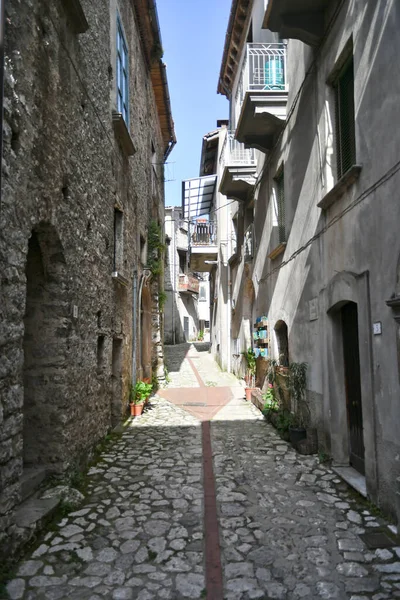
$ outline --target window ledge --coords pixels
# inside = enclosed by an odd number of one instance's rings
[[[127,278],[123,276],[121,272],[117,271],[113,271],[115,272],[112,272],[112,278],[119,283],[127,287],[129,283]]]
[[[63,0],[63,3],[72,23],[74,30],[78,35],[87,31],[89,27],[89,25],[85,16],[80,0]]]
[[[360,175],[362,169],[362,165],[353,165],[341,178],[335,185],[322,199],[317,205],[321,209],[325,210],[331,206],[334,203],[341,198],[341,197],[352,184],[357,181]]]
[[[121,113],[114,111],[112,113],[112,121],[115,135],[119,141],[126,155],[131,156],[136,152],[136,150],[126,124]]]
[[[283,253],[286,247],[286,242],[282,242],[269,253],[271,254],[268,254],[268,259],[269,257],[272,261],[273,260]]]

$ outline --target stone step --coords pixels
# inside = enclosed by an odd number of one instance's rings
[[[17,526],[23,528],[40,529],[44,521],[48,519],[57,508],[60,502],[60,497],[45,498],[40,498],[33,496],[28,499],[19,506],[16,512],[15,521]]]
[[[21,479],[21,498],[22,502],[29,498],[40,486],[46,477],[47,473],[46,466],[40,465],[42,466],[29,467],[25,467]]]

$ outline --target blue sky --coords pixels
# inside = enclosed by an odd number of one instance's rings
[[[226,98],[216,93],[224,43],[231,5],[231,0],[157,0],[157,5],[164,51],[163,59],[166,64],[172,111],[178,143],[168,159],[165,173],[167,179],[175,179],[165,183],[165,205],[181,205],[181,180],[198,176],[202,136],[215,128],[217,119],[228,119],[228,102]]]

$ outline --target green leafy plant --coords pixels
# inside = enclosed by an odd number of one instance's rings
[[[144,403],[146,399],[150,396],[153,387],[152,383],[146,382],[147,381],[138,380],[135,385],[131,385],[130,398],[130,402],[133,404],[139,404]]]
[[[293,404],[293,408],[295,416],[295,424],[292,426],[302,427],[306,427],[309,420],[310,412],[308,404],[306,400],[307,369],[308,365],[303,362],[304,363],[291,363],[289,367],[289,388]]]
[[[201,329],[198,333],[198,341],[203,341],[204,339],[204,331],[202,330]]]
[[[161,226],[154,220],[152,220],[149,225],[148,234],[148,258],[147,262],[153,276],[161,275],[163,271],[163,264],[162,257],[165,247],[163,240]]]
[[[245,359],[246,363],[246,375],[247,385],[250,387],[255,387],[256,361],[256,357],[253,349],[250,346],[246,351],[242,353]]]
[[[166,300],[167,300],[167,295],[164,291],[160,291],[158,295],[159,308],[160,312],[163,312]]]
[[[279,403],[275,396],[275,390],[271,383],[269,383],[268,388],[266,392],[263,396],[264,402],[264,406],[262,412],[266,419],[269,420],[271,419],[271,415],[277,413],[279,409]]]

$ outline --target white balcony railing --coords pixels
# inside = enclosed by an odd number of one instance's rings
[[[288,92],[286,60],[286,44],[282,43],[247,43],[246,56],[243,65],[235,100],[236,106],[236,115],[239,115],[246,91],[283,92]]]
[[[230,166],[256,166],[256,157],[254,148],[245,148],[245,145],[236,140],[234,131],[228,131],[221,151],[220,160],[221,167]]]

